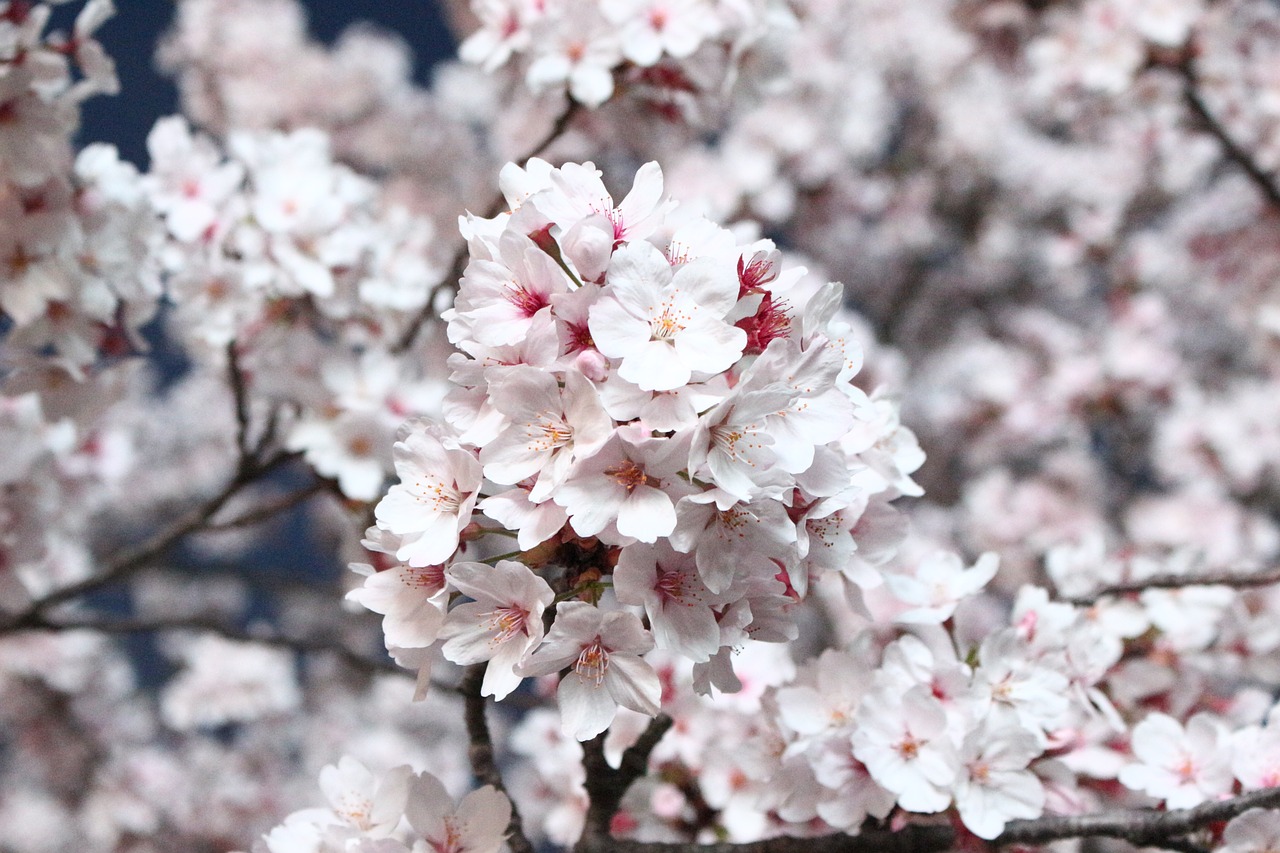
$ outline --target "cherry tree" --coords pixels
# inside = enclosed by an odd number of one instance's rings
[[[112,851],[746,853],[1135,848],[1263,853],[1280,847],[1280,291],[1280,8],[1267,0],[570,0],[446,2],[460,47],[420,86],[403,40],[363,26],[320,44],[296,0],[181,0],[155,58],[181,91],[181,114],[160,119],[148,135],[149,164],[128,163],[107,140],[75,142],[84,101],[123,93],[97,34],[115,14],[112,0],[0,1],[0,730],[0,848],[17,852]]]

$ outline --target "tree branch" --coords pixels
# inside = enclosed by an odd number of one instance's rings
[[[494,748],[486,717],[486,703],[482,693],[483,680],[488,664],[482,663],[467,667],[458,691],[462,694],[464,701],[464,716],[469,742],[468,754],[473,774],[482,783],[491,785],[500,792],[508,793],[496,761]],[[518,808],[513,799],[507,842],[513,853],[535,853],[535,848],[524,833],[523,822]]]
[[[588,850],[593,839],[613,843],[610,833],[611,823],[627,791],[635,781],[647,774],[649,757],[657,744],[673,725],[673,719],[663,713],[652,720],[636,742],[624,752],[618,769],[611,767],[604,755],[605,732],[583,744],[584,755],[585,785],[589,800],[582,843],[575,849]]]
[[[0,634],[37,626],[41,614],[58,604],[76,598],[121,580],[145,566],[185,537],[206,526],[211,518],[239,491],[263,475],[298,456],[296,453],[280,453],[263,462],[239,467],[235,476],[214,496],[147,540],[133,548],[127,549],[108,562],[103,572],[87,579],[60,588],[38,600],[0,626]]]
[[[236,435],[236,445],[239,455],[239,465],[241,470],[250,465],[254,455],[249,448],[248,435],[250,422],[248,396],[243,372],[239,363],[239,358],[236,341],[232,340],[227,345],[226,349],[229,385],[233,394],[237,428]]]
[[[1038,845],[1057,840],[1106,837],[1125,841],[1140,847],[1158,847],[1190,853],[1198,853],[1199,847],[1184,836],[1237,816],[1253,808],[1280,808],[1280,788],[1270,788],[1186,809],[1167,811],[1136,809],[1063,817],[1054,816],[1010,822],[999,836],[989,843],[994,847],[1013,845]],[[781,837],[746,843],[691,844],[642,842],[615,839],[607,835],[585,833],[574,853],[940,853],[951,848],[957,840],[955,831],[947,824],[911,824],[896,832],[876,829],[856,835],[836,834],[814,837]]]
[[[331,487],[327,480],[319,480],[306,487],[230,519],[224,521],[207,523],[202,529],[206,531],[221,531],[252,526],[268,521],[277,515],[305,502],[317,494],[327,491]]]
[[[1058,601],[1080,607],[1089,607],[1105,597],[1139,593],[1148,589],[1177,589],[1195,586],[1224,586],[1236,588],[1246,588],[1270,585],[1280,583],[1280,567],[1248,574],[1232,572],[1190,575],[1182,574],[1161,574],[1145,579],[1105,586],[1086,595],[1070,597],[1060,597]]]
[[[955,840],[955,833],[948,824],[910,825],[897,832],[882,830],[869,830],[858,835],[834,834],[812,837],[778,837],[754,842],[701,844],[670,842],[642,842],[615,839],[607,836],[590,838],[585,836],[575,849],[575,853],[939,853],[950,848]]]
[[[1191,110],[1201,121],[1207,130],[1219,143],[1226,157],[1240,167],[1273,208],[1280,211],[1280,189],[1273,177],[1262,168],[1248,151],[1241,146],[1227,131],[1210,110],[1200,94],[1198,82],[1189,62],[1184,62],[1178,68],[1184,80],[1184,99]]]
[[[392,354],[401,355],[412,346],[422,328],[433,315],[436,299],[442,293],[455,288],[465,269],[469,253],[469,248],[465,240],[452,257],[449,272],[430,292],[426,301],[420,312],[411,322],[401,337],[391,349]],[[529,160],[540,155],[566,132],[573,119],[583,107],[579,102],[570,97],[565,108],[556,119],[548,133],[531,148],[518,162],[521,167],[526,166]],[[486,208],[483,218],[491,218],[502,212],[506,205],[505,196],[500,191]]]
[[[1280,808],[1280,787],[1246,793],[1231,799],[1207,803],[1191,808],[1161,812],[1148,809],[1129,810],[1068,817],[1051,817],[1010,822],[995,844],[1037,844],[1068,838],[1105,837],[1124,840],[1139,846],[1160,846],[1163,841],[1176,839],[1215,823],[1229,820],[1252,808]]]

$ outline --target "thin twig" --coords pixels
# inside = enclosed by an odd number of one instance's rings
[[[1273,568],[1268,570],[1249,574],[1234,572],[1203,574],[1162,574],[1139,580],[1106,586],[1085,595],[1059,598],[1062,602],[1080,607],[1089,607],[1104,598],[1139,593],[1149,589],[1177,589],[1198,586],[1225,586],[1235,588],[1246,588],[1270,585],[1280,583],[1280,568]]]
[[[119,554],[108,562],[104,571],[94,576],[61,588],[32,603],[23,611],[0,625],[0,634],[32,627],[39,616],[57,604],[76,598],[122,580],[150,563],[185,537],[207,525],[209,521],[234,495],[261,476],[295,458],[298,454],[280,453],[260,464],[240,468],[235,476],[214,496],[144,542]]]
[[[468,258],[469,248],[465,240],[453,255],[448,272],[444,278],[432,288],[424,305],[391,350],[394,355],[402,354],[412,346],[422,328],[434,314],[436,300],[443,293],[455,289],[465,269]],[[540,155],[566,132],[573,119],[583,107],[579,102],[570,98],[565,108],[557,118],[548,133],[517,162],[523,168],[532,159]],[[502,212],[506,206],[505,196],[499,191],[486,208],[482,218],[491,218]]]
[[[492,786],[500,792],[507,793],[495,756],[495,752],[486,717],[486,703],[481,691],[487,664],[470,665],[466,670],[459,690],[464,700],[464,717],[469,739],[468,753],[473,775],[481,782]],[[507,842],[513,853],[535,853],[535,848],[524,833],[523,824],[517,805],[512,800],[512,811],[507,830],[508,834]]]
[[[1184,98],[1188,106],[1220,144],[1226,157],[1241,168],[1274,209],[1280,210],[1280,189],[1273,177],[1262,168],[1248,151],[1233,138],[1210,110],[1200,94],[1198,82],[1188,61],[1178,67],[1184,79]]]
[[[249,449],[248,435],[250,423],[248,397],[244,374],[240,366],[237,343],[233,340],[227,344],[226,351],[227,355],[228,381],[233,394],[237,428],[236,435],[236,442],[241,468],[249,466],[255,454]]]
[[[252,526],[262,523],[308,500],[317,494],[327,491],[330,487],[327,481],[319,480],[304,488],[225,521],[211,522],[203,527],[202,531],[220,531]]]

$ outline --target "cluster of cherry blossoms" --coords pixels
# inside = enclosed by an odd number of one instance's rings
[[[80,372],[106,354],[124,354],[135,348],[137,329],[155,314],[161,285],[152,248],[158,236],[141,190],[137,168],[120,160],[109,145],[91,145],[76,154],[69,139],[78,127],[81,103],[91,95],[118,91],[114,65],[92,35],[115,12],[111,0],[93,0],[80,10],[71,33],[52,36],[46,32],[51,7],[10,1],[0,4],[0,217],[6,225],[0,232],[0,267],[5,285],[0,291],[0,315],[11,328],[5,346],[34,360],[50,354],[65,371]]]
[[[260,397],[301,412],[290,425],[286,446],[301,451],[318,473],[334,479],[344,494],[365,501],[378,495],[391,463],[387,447],[404,417],[437,409],[441,382],[393,355],[413,318],[425,309],[440,271],[432,252],[431,223],[382,200],[374,183],[331,159],[327,136],[315,130],[236,134],[229,141],[230,157],[225,157],[211,139],[194,133],[180,116],[158,121],[147,140],[153,163],[143,183],[156,214],[163,218],[168,240],[157,252],[168,271],[168,294],[176,305],[168,327],[201,358],[224,364],[228,346],[235,347],[239,364]]]
[[[471,256],[447,320],[450,340],[462,351],[449,360],[455,386],[444,403],[448,424],[410,423],[395,446],[399,483],[379,502],[367,544],[406,565],[369,579],[355,597],[384,615],[388,646],[413,650],[444,639],[444,657],[463,665],[489,660],[484,692],[502,699],[525,677],[573,667],[558,691],[566,728],[582,741],[606,729],[619,705],[652,715],[658,713],[659,680],[639,656],[656,647],[692,660],[701,689],[736,689],[730,653],[749,639],[784,643],[798,634],[791,611],[817,576],[833,571],[848,579],[851,597],[884,581],[876,569],[892,552],[895,526],[888,500],[918,491],[909,475],[922,460],[913,438],[897,421],[891,405],[851,385],[861,354],[837,318],[841,287],[828,284],[805,298],[793,287],[802,270],[782,271],[780,255],[767,240],[741,245],[732,233],[696,216],[678,224],[655,163],[642,167],[629,194],[615,206],[592,164],[557,167],[535,160],[503,172],[503,190],[514,211],[493,220],[464,220]],[[515,535],[520,562],[499,559],[493,567],[458,556],[463,539],[495,532],[477,525],[476,511]],[[445,595],[454,589],[475,600],[444,613]],[[936,603],[904,581],[902,598],[926,606]],[[544,639],[541,614],[559,596],[556,617]]]
[[[872,0],[477,3],[459,54],[416,84],[406,43],[362,26],[323,46],[296,0],[180,0],[157,61],[178,80],[183,112],[154,125],[145,170],[121,161],[108,144],[71,145],[83,98],[116,89],[111,63],[94,38],[112,6],[0,1],[0,465],[0,721],[0,846],[21,853],[238,849],[263,853],[527,851],[549,843],[595,852],[780,841],[841,833],[840,845],[934,853],[980,842],[1062,851],[1091,826],[1143,847],[1265,853],[1280,846],[1280,629],[1280,465],[1280,304],[1278,8],[1267,0],[1089,0],[1073,3]],[[180,354],[180,368],[145,358],[149,346]],[[329,807],[307,810],[317,772]]]
[[[719,87],[750,47],[793,24],[793,13],[785,4],[766,0],[733,3],[726,0],[634,0],[604,4],[580,0],[533,2],[526,0],[473,0],[472,9],[482,26],[459,47],[459,57],[493,72],[518,57],[527,86],[536,91],[564,91],[575,101],[596,108],[613,97],[620,77],[629,86],[689,94]]]
[[[499,853],[512,810],[509,798],[489,785],[470,792],[455,806],[441,780],[426,772],[415,773],[408,764],[397,766],[378,777],[348,755],[321,770],[319,781],[330,807],[296,811],[253,848],[266,853],[303,853],[309,851],[376,850],[380,853],[424,853],[429,850],[453,853]]]

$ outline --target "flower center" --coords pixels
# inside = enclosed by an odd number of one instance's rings
[[[535,291],[531,291],[519,284],[511,283],[506,290],[505,297],[519,312],[525,318],[531,317],[549,304],[546,294]]]
[[[419,482],[415,484],[416,492],[415,496],[420,502],[428,505],[434,512],[444,514],[452,514],[457,512],[462,502],[462,495],[454,488],[441,481],[437,480],[425,483]]]
[[[640,467],[633,461],[625,458],[621,463],[615,466],[605,469],[604,474],[611,477],[629,493],[633,492],[637,487],[647,484],[649,479]]]
[[[687,576],[682,572],[674,571],[660,574],[655,585],[655,590],[661,600],[665,603],[673,600],[683,604],[687,603],[686,599],[690,597],[690,592],[687,586]]]
[[[561,420],[548,414],[541,414],[538,421],[526,425],[526,433],[530,440],[530,450],[538,452],[548,451],[571,443],[574,429]]]
[[[651,340],[670,342],[681,332],[685,329],[691,318],[688,314],[677,310],[672,302],[668,301],[663,305],[661,310],[651,321]]]
[[[417,568],[411,567],[402,568],[401,582],[407,586],[427,590],[433,595],[444,587],[445,583],[444,573],[446,568],[442,565],[431,565]]]
[[[602,685],[608,669],[609,661],[608,651],[603,647],[600,637],[596,636],[588,645],[584,646],[573,669],[581,678],[593,680],[597,687]]]
[[[335,813],[340,817],[359,829],[366,830],[370,828],[371,824],[372,802],[368,799],[352,792],[343,795],[334,808]]]
[[[496,608],[486,615],[490,629],[495,632],[494,641],[498,643],[503,643],[518,635],[527,634],[526,628],[529,615],[529,611],[517,605],[509,605]]]
[[[922,742],[915,739],[912,735],[907,735],[904,739],[897,744],[895,748],[903,759],[908,761],[917,759]]]

